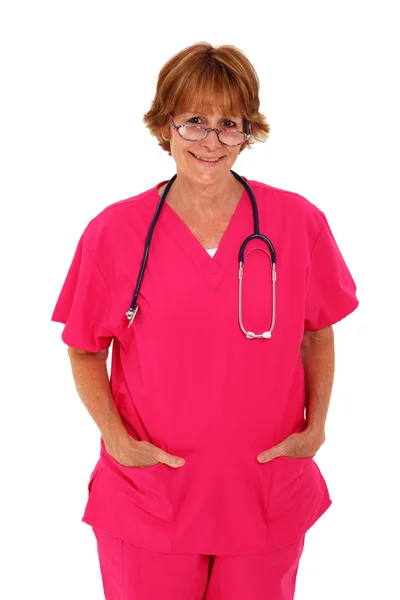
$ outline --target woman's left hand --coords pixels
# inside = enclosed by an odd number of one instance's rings
[[[325,432],[306,428],[305,430],[299,433],[293,433],[281,442],[268,450],[264,451],[259,455],[257,457],[258,462],[266,463],[278,457],[282,456],[294,458],[302,458],[313,457],[325,441]]]

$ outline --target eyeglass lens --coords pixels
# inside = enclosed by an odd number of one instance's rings
[[[204,138],[204,129],[199,127],[189,126],[182,126],[179,130],[180,135],[187,140],[192,141],[199,141]],[[245,138],[244,132],[232,131],[223,131],[218,134],[221,142],[230,145],[237,145],[243,142]]]

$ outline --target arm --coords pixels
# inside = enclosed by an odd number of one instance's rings
[[[325,425],[334,379],[334,335],[332,325],[328,327],[314,331],[305,330],[300,350],[302,359],[305,376],[306,396],[306,415],[307,429],[311,430],[324,439],[325,435]]]
[[[117,443],[128,436],[112,396],[106,363],[108,355],[108,349],[94,353],[69,347],[68,351],[75,385],[80,398],[99,429],[107,448],[113,452]]]
[[[287,438],[273,447],[261,453],[257,458],[260,462],[265,463],[279,456],[285,456],[295,458],[313,457],[325,440],[325,423],[333,384],[334,370],[334,339],[332,326],[313,331],[305,330],[300,350],[305,376],[306,400],[306,428],[302,432],[290,434]]]
[[[160,462],[164,463],[172,467],[182,467],[186,461],[181,457],[174,456],[146,441],[137,441],[130,437],[124,426],[112,396],[107,369],[108,349],[95,353],[68,347],[68,353],[70,358],[73,376],[78,394],[100,431],[107,450],[116,460],[125,466],[132,467],[148,467]]]

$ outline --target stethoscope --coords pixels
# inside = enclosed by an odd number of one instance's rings
[[[248,339],[261,338],[271,338],[272,332],[275,326],[276,308],[276,253],[272,242],[265,236],[259,233],[259,218],[257,202],[253,193],[250,187],[245,180],[236,173],[231,171],[234,176],[245,188],[250,198],[252,204],[254,225],[254,233],[247,237],[243,242],[239,251],[239,309],[238,313],[240,328]],[[266,250],[260,249],[266,253],[270,260],[271,264],[272,290],[272,311],[271,324],[269,330],[259,334],[254,333],[245,329],[242,316],[243,284],[244,253],[247,245],[253,239],[259,239],[264,241],[269,247],[270,255]],[[151,223],[149,229],[145,244],[144,252],[139,274],[134,294],[129,311],[126,314],[130,327],[135,317],[139,307],[136,303],[139,293],[148,257],[153,232],[158,219],[166,197],[173,183],[177,177],[176,173],[169,181],[162,195]]]

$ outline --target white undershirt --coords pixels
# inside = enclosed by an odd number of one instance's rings
[[[212,249],[206,249],[208,253],[209,253],[211,257],[213,257],[218,248],[214,248]]]

